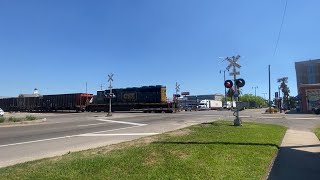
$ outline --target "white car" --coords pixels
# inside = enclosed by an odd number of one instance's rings
[[[4,116],[4,112],[0,107],[0,116]]]

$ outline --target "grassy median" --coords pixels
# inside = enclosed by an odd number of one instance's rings
[[[319,140],[320,138],[320,127],[318,128],[316,128],[314,132],[315,132],[315,133]]]
[[[265,125],[253,123],[244,123],[242,127],[237,127],[231,126],[232,122],[224,121],[198,125],[164,134],[140,139],[138,140],[100,148],[80,152],[72,153],[59,157],[30,162],[0,169],[0,177],[4,179],[79,179],[87,180],[88,179],[261,179],[265,178],[268,172],[270,165],[278,150],[278,147],[285,133],[286,128],[275,125]]]

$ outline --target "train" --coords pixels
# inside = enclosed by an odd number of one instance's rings
[[[109,102],[110,98],[112,102],[111,111],[140,111],[146,113],[172,113],[174,108],[175,108],[175,104],[167,102],[166,91],[166,86],[157,85],[155,86],[148,86],[136,87],[113,89],[111,91],[111,97],[110,95],[110,90],[105,90],[97,91],[97,95],[93,96],[91,103],[87,106],[86,110],[93,112],[98,112],[102,111],[107,112],[109,111]]]
[[[91,99],[93,96],[93,94],[81,93],[75,93],[73,94],[66,94],[44,95],[43,96],[36,94],[22,94],[17,97],[5,98],[0,99],[0,106],[4,111],[13,112],[21,111],[30,112],[52,112],[62,110],[73,110],[77,112],[84,112]]]
[[[63,94],[48,95],[30,94],[22,94],[17,97],[5,98],[0,99],[0,106],[4,111],[13,112],[21,111],[34,112],[53,112],[63,110],[73,110],[77,112],[82,112],[86,111],[91,112],[109,112],[109,101],[111,97],[112,102],[111,111],[140,111],[146,113],[172,113],[176,104],[167,102],[166,91],[166,86],[157,85],[155,86],[148,86],[125,88],[112,89],[112,96],[110,96],[110,90],[99,90],[96,95],[85,93]]]

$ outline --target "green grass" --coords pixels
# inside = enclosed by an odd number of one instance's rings
[[[314,131],[319,140],[320,140],[320,127],[318,128],[316,128],[315,131]]]
[[[85,180],[90,179],[263,179],[267,175],[270,164],[278,151],[278,147],[285,133],[286,128],[275,125],[266,125],[251,123],[244,123],[242,127],[237,127],[231,126],[232,122],[222,121],[213,123],[198,125],[173,132],[129,142],[119,144],[96,149],[73,153],[58,157],[30,162],[0,169],[0,177],[4,179],[81,179]]]

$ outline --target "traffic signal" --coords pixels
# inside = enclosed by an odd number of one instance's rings
[[[240,78],[241,79],[237,79],[236,82],[236,86],[239,88],[243,87],[245,84],[245,80]]]
[[[233,84],[234,83],[230,80],[226,80],[224,83],[224,86],[227,88],[232,88]]]

